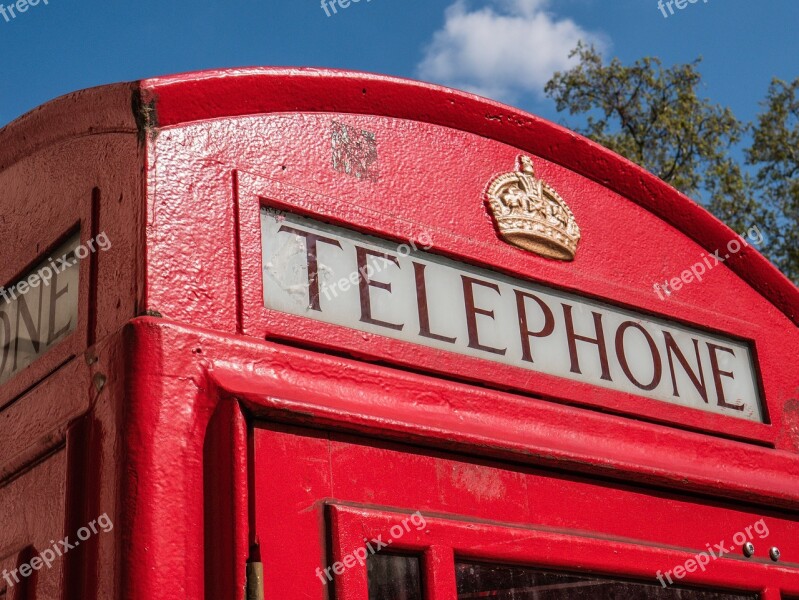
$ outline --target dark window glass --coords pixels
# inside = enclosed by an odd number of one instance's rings
[[[423,600],[422,592],[420,560],[417,556],[382,554],[373,554],[367,560],[369,600]]]
[[[485,598],[500,600],[719,600],[757,600],[757,594],[735,594],[703,590],[687,589],[682,587],[624,581],[607,578],[589,577],[546,571],[523,567],[470,563],[456,563],[458,600]]]

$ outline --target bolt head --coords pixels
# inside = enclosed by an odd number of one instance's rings
[[[754,545],[750,542],[746,542],[742,547],[743,553],[746,557],[750,557],[754,555],[755,549]]]
[[[777,562],[779,559],[781,554],[779,548],[775,547],[771,547],[769,551],[769,555],[772,561]]]

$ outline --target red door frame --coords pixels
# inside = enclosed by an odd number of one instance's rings
[[[536,567],[547,570],[557,570],[585,576],[603,576],[619,579],[634,579],[653,584],[653,575],[669,569],[663,565],[682,565],[696,557],[696,551],[654,547],[627,541],[501,523],[481,522],[449,515],[438,517],[425,517],[427,528],[424,532],[411,528],[391,546],[391,551],[404,551],[422,554],[428,600],[456,600],[455,561],[461,560]],[[720,560],[719,565],[711,561],[704,571],[696,570],[680,580],[673,578],[679,586],[691,586],[745,593],[758,593],[763,600],[769,600],[780,593],[799,594],[799,575],[795,569],[777,568],[762,563]],[[392,527],[401,527],[408,514],[332,503],[329,507],[333,553],[331,560],[340,561],[363,545],[362,538],[389,540]],[[366,568],[357,564],[336,578],[336,600],[368,600]]]
[[[657,583],[656,575],[684,564],[717,541],[732,552],[676,582],[681,585],[759,594],[766,599],[799,594],[799,562],[774,563],[769,560],[767,548],[775,543],[792,555],[799,548],[797,520],[730,504],[723,506],[699,497],[670,495],[644,487],[636,488],[499,463],[329,431],[258,422],[255,427],[254,482],[255,521],[266,566],[266,591],[275,598],[294,593],[325,598],[321,572],[365,546],[364,539],[393,540],[389,549],[422,554],[429,600],[454,600],[454,558],[523,565]],[[360,562],[334,577],[335,597],[341,600],[366,600],[366,570]],[[768,536],[755,538],[756,556],[748,560],[729,541],[734,534],[762,518],[768,527]],[[408,526],[400,536],[391,533],[419,509],[428,525],[422,530]],[[494,486],[502,487],[503,498],[488,498]]]
[[[126,470],[137,477],[124,480],[121,523],[136,523],[127,533],[122,584],[127,598],[154,597],[172,581],[177,568],[185,575],[181,587],[227,599],[244,585],[244,567],[251,542],[261,542],[266,571],[293,573],[302,563],[313,580],[313,569],[325,565],[324,512],[319,506],[332,497],[323,493],[306,495],[302,502],[302,524],[285,516],[295,514],[299,503],[293,495],[306,487],[258,483],[258,476],[272,476],[280,469],[295,475],[302,468],[297,458],[308,454],[297,449],[290,460],[276,461],[267,468],[255,466],[256,447],[248,449],[248,429],[267,420],[315,428],[323,442],[330,430],[425,448],[418,456],[434,456],[443,451],[529,468],[552,469],[577,482],[587,476],[615,485],[640,486],[644,499],[670,493],[690,494],[711,504],[721,497],[742,507],[760,508],[794,526],[799,504],[795,456],[760,447],[566,407],[533,398],[521,404],[515,395],[264,341],[250,340],[148,317],[135,320],[128,329],[127,361],[136,367],[129,380],[125,446]],[[312,547],[285,553],[269,553],[265,544],[272,533],[286,540],[312,540]],[[799,534],[772,534],[788,566],[799,556]],[[174,458],[198,448],[206,460],[185,463]],[[160,425],[160,435],[153,435],[152,423],[166,413],[183,416]],[[302,472],[310,480],[329,472],[318,463]],[[157,548],[153,548],[152,531],[160,531]],[[187,500],[205,497],[205,508]],[[429,510],[418,502],[402,508]],[[367,462],[359,472],[378,472]],[[768,548],[760,545],[757,553],[761,560]],[[361,494],[345,501],[364,501]],[[163,486],[163,474],[168,474],[169,486]],[[639,505],[636,515],[649,514]],[[268,503],[270,515],[261,510]]]
[[[661,433],[646,423],[619,423],[615,417],[588,412],[575,415],[566,408],[538,400],[524,412],[511,394],[476,388],[339,357],[218,334],[144,317],[131,330],[131,360],[136,364],[161,364],[156,372],[196,373],[195,377],[169,381],[168,387],[151,373],[138,381],[131,398],[138,411],[162,413],[157,396],[191,393],[193,381],[202,382],[201,414],[212,411],[211,433],[207,440],[196,427],[166,439],[153,439],[151,452],[133,452],[130,465],[138,472],[168,471],[174,475],[173,485],[191,486],[198,474],[173,463],[174,442],[199,435],[194,443],[205,444],[206,497],[223,505],[207,523],[209,547],[220,548],[226,568],[209,573],[223,590],[238,589],[233,583],[241,583],[241,565],[247,557],[248,544],[281,524],[284,536],[298,535],[294,522],[289,528],[284,517],[256,526],[259,502],[268,501],[273,508],[296,506],[290,487],[259,484],[248,477],[274,473],[278,468],[293,472],[299,468],[297,461],[278,462],[266,469],[254,469],[254,452],[247,450],[247,427],[267,419],[425,446],[430,455],[442,449],[514,464],[569,470],[575,480],[586,474],[653,490],[679,489],[700,494],[697,498],[720,497],[743,502],[742,506],[781,506],[795,511],[793,461],[771,451],[688,432],[672,431]],[[173,528],[167,539],[185,532],[174,522],[176,506],[155,479],[139,478],[136,491],[151,501],[138,507],[137,518],[153,525],[137,531],[143,548],[150,527]],[[323,564],[319,511],[308,511],[307,536],[317,540],[319,552],[307,554],[315,567]],[[786,561],[799,554],[799,536],[782,535],[779,543]],[[134,418],[133,439],[150,439],[149,419]],[[726,461],[737,452],[745,452],[747,464],[758,464],[756,470],[743,469],[735,476],[735,462]],[[134,545],[135,571],[145,568],[153,558]],[[515,407],[516,421],[502,417],[504,404]],[[311,479],[327,471],[315,467],[306,474]],[[255,490],[267,490],[268,499],[258,500]],[[612,447],[603,442],[608,436],[618,440]],[[487,406],[495,407],[491,414],[474,408]],[[718,474],[724,470],[729,480],[720,483]],[[536,426],[518,427],[518,419]],[[321,499],[322,495],[307,500],[308,506]],[[301,559],[299,554],[291,556],[291,565]],[[702,463],[692,458],[698,455],[707,457]],[[579,439],[570,434],[576,430],[583,432]],[[598,451],[604,448],[615,450],[606,455]],[[188,363],[185,348],[193,349]]]

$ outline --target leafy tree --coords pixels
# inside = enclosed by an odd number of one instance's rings
[[[756,186],[762,205],[761,210],[772,219],[768,232],[768,250],[771,258],[795,283],[799,281],[799,77],[789,84],[777,79],[772,80],[763,105],[765,109],[759,116],[753,130],[753,141],[747,152],[747,163],[757,169]],[[722,217],[735,214],[734,206],[720,202],[715,211]]]
[[[557,111],[582,116],[583,125],[575,128],[581,133],[642,166],[687,195],[704,199],[710,209],[737,231],[743,231],[756,224],[764,235],[764,244],[760,249],[795,282],[799,281],[799,228],[797,221],[799,210],[799,78],[791,85],[775,80],[770,87],[763,112],[755,125],[741,123],[729,109],[699,97],[697,89],[701,83],[700,61],[664,68],[659,58],[644,57],[628,67],[615,58],[606,64],[594,47],[580,44],[571,54],[579,59],[571,70],[556,73],[544,89],[556,103]],[[729,154],[751,131],[753,144],[746,151],[744,164],[737,163]]]

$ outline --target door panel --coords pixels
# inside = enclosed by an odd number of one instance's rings
[[[481,597],[557,600],[559,590],[567,590],[570,598],[627,598],[703,600],[744,600],[765,592],[770,600],[778,587],[788,594],[799,595],[798,524],[786,515],[650,489],[642,489],[555,472],[501,464],[414,447],[322,431],[263,424],[254,429],[255,533],[260,542],[265,568],[266,598],[336,598],[340,600],[415,600],[420,595],[429,600]],[[747,559],[732,539],[742,541],[744,532],[755,546],[755,555]],[[781,547],[783,559],[775,565],[767,556],[771,545]],[[708,552],[719,543],[725,549],[724,556],[710,558]]]
[[[254,516],[255,538],[259,542],[265,567],[264,582],[265,598],[326,598],[326,588],[315,575],[315,570],[326,563],[326,528],[324,522],[324,506],[327,499],[332,498],[332,486],[329,462],[329,442],[326,435],[310,432],[300,435],[285,434],[278,430],[256,429],[254,439]]]

